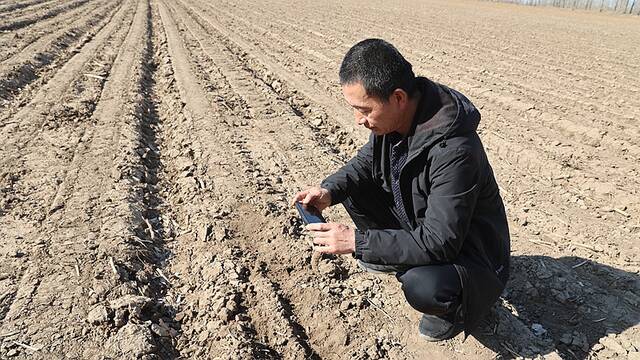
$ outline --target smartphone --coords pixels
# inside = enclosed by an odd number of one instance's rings
[[[306,205],[306,206],[299,202],[296,202],[295,204],[299,214],[306,226],[307,225],[313,223],[324,223],[327,221],[323,217],[318,209],[310,205]]]

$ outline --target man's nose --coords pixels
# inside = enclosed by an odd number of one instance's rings
[[[361,114],[360,112],[356,111],[354,111],[354,115],[355,121],[357,125],[364,125],[366,121],[366,117]]]

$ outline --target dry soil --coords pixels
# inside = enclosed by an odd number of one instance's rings
[[[210,358],[229,359],[482,359],[506,358],[640,359],[640,349],[640,167],[640,21],[639,17],[470,1],[356,1],[99,0],[0,0],[0,359]],[[424,342],[417,334],[418,314],[407,305],[395,277],[364,274],[349,256],[315,256],[289,200],[297,190],[316,184],[352,157],[369,135],[354,123],[337,81],[338,65],[349,46],[366,37],[381,37],[394,43],[413,64],[417,73],[462,91],[480,108],[483,116],[479,131],[489,155],[506,204],[512,236],[513,263],[510,284],[477,333],[436,344]],[[328,210],[329,220],[349,223],[345,212],[338,208]]]

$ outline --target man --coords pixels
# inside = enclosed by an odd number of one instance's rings
[[[353,108],[356,123],[372,130],[369,140],[347,164],[323,181],[320,187],[310,188],[295,195],[294,200],[321,210],[338,203],[343,204],[358,229],[337,223],[313,224],[306,226],[313,236],[316,251],[333,254],[352,254],[366,271],[395,273],[409,304],[423,315],[419,325],[420,334],[430,341],[444,340],[455,336],[463,330],[468,334],[497,299],[508,279],[510,244],[506,215],[495,178],[476,130],[481,116],[468,99],[458,92],[422,77],[415,77],[412,67],[393,45],[379,39],[367,39],[353,46],[344,57],[339,74],[344,97]]]

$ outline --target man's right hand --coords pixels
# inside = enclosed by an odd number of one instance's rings
[[[298,192],[294,197],[292,203],[292,207],[296,202],[300,202],[304,205],[310,205],[316,208],[320,211],[322,211],[331,205],[331,195],[329,191],[323,188],[317,187],[313,187],[306,190]]]

